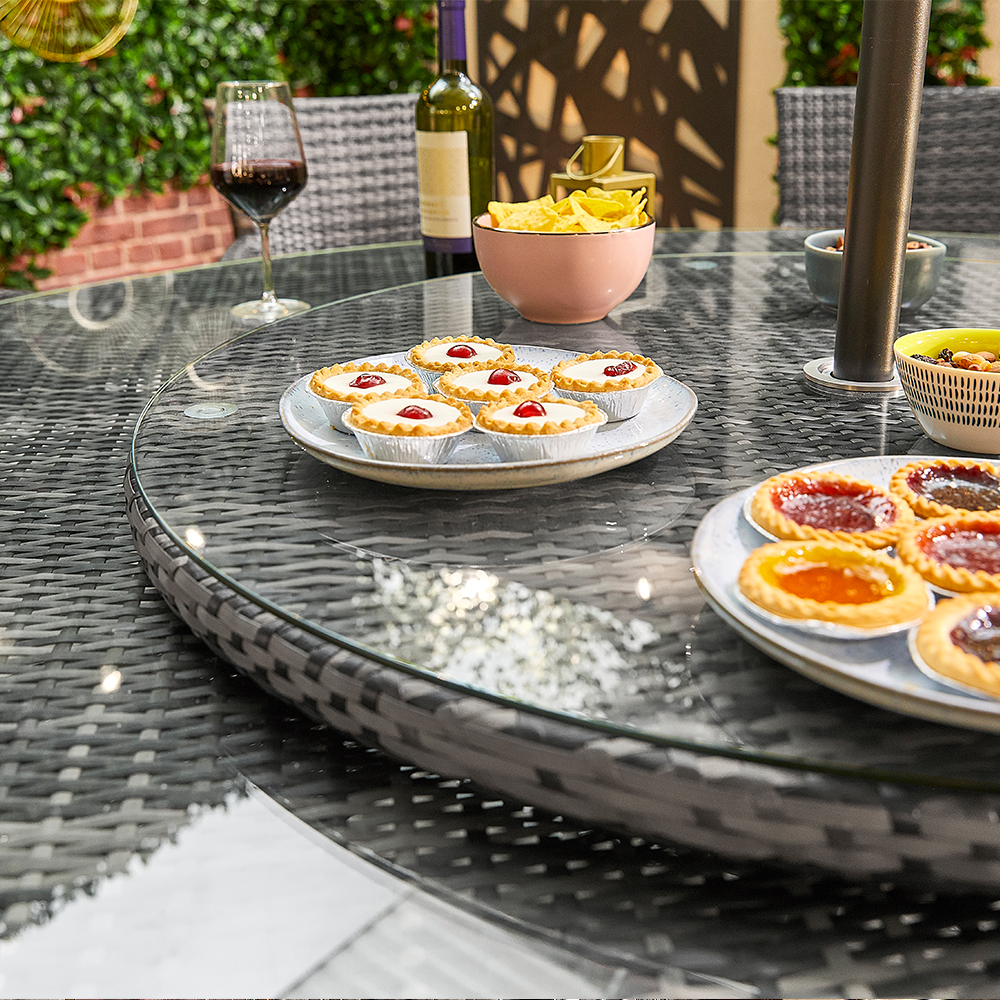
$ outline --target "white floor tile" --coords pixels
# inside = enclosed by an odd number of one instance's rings
[[[235,800],[224,810],[208,811],[179,832],[176,844],[162,845],[145,865],[137,862],[126,876],[111,877],[94,895],[72,899],[52,920],[0,945],[0,996],[26,998],[108,998],[275,997],[379,916],[405,892],[405,886],[331,844],[325,844],[309,828],[256,794]]]

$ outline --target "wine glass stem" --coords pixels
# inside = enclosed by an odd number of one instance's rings
[[[270,250],[269,243],[269,221],[258,223],[261,240],[262,271],[263,289],[262,301],[271,304],[276,304],[277,300],[274,291]]]

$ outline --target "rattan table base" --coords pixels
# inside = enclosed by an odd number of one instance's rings
[[[480,786],[579,819],[736,858],[786,862],[848,875],[901,878],[938,887],[1000,888],[1000,797],[807,773],[605,733],[590,725],[526,712],[450,688],[363,657],[295,627],[230,589],[179,549],[151,515],[129,471],[125,481],[129,519],[137,551],[153,583],[179,617],[216,652],[270,692],[319,721],[404,760],[446,775],[468,778]]]

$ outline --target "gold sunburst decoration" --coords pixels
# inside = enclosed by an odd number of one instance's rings
[[[29,49],[44,59],[63,62],[78,62],[99,57],[111,51],[128,30],[136,11],[138,0],[0,0],[0,30],[16,45]]]

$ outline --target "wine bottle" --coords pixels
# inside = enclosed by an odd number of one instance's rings
[[[421,225],[427,276],[431,277],[479,270],[472,238],[472,219],[486,211],[493,194],[493,105],[488,95],[468,77],[465,30],[465,0],[438,0],[438,74],[418,98],[415,114]]]

